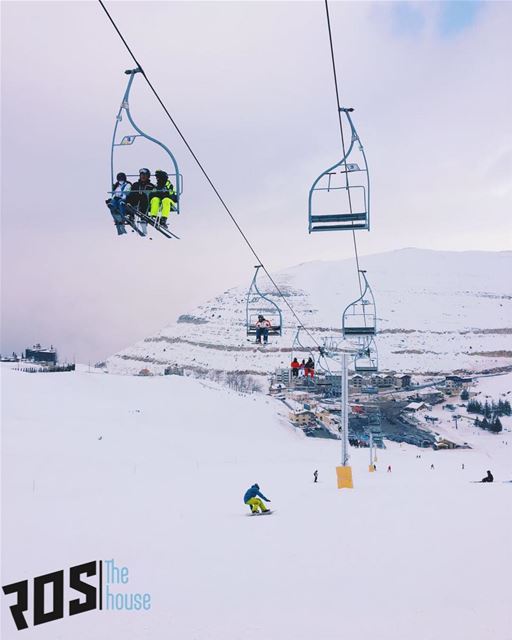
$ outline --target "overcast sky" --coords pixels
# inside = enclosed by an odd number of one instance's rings
[[[109,159],[112,130],[132,61],[97,2],[22,2],[2,2],[2,352],[19,351],[35,342],[56,344],[63,357],[94,362],[152,333],[210,296],[250,280],[255,262],[141,77],[137,78],[131,96],[132,115],[142,128],[172,147],[185,180],[181,216],[172,222],[181,241],[144,240],[131,234],[118,239],[104,202],[109,185]],[[372,181],[372,231],[358,233],[359,252],[366,254],[412,246],[436,249],[509,250],[512,236],[512,85],[510,79],[512,3],[506,2],[331,2],[330,9],[343,104],[355,107],[354,119],[368,157]],[[110,11],[190,143],[271,271],[303,261],[351,257],[353,250],[351,233],[307,234],[307,193],[314,178],[340,158],[339,135],[323,2],[107,2]],[[144,161],[137,154],[120,169],[157,168],[160,156],[149,148]]]

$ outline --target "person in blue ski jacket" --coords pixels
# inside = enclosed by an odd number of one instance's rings
[[[243,500],[244,500],[244,503],[250,507],[252,513],[258,513],[258,509],[262,512],[266,512],[269,510],[263,502],[264,499],[267,502],[271,502],[271,500],[265,497],[259,490],[260,488],[258,484],[253,484],[245,493]]]
[[[112,197],[107,200],[106,203],[111,213],[115,223],[118,235],[126,234],[125,223],[125,219],[126,201],[131,189],[131,183],[127,181],[127,175],[123,172],[119,172],[116,177],[116,182],[113,186],[112,193]]]

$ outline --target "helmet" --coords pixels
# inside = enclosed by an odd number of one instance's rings
[[[117,181],[126,181],[127,179],[127,177],[125,173],[123,172],[119,172],[116,177]]]
[[[168,179],[168,174],[164,171],[159,169],[155,171],[155,174],[156,178]]]
[[[139,175],[146,175],[149,177],[151,174],[150,170],[147,168],[141,168],[139,171]]]

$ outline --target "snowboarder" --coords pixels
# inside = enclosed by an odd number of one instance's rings
[[[261,339],[263,336],[263,344],[268,344],[268,339],[269,330],[271,327],[271,322],[265,319],[263,315],[259,315],[256,324],[256,343],[261,344]]]
[[[298,358],[294,358],[290,366],[291,366],[292,372],[292,377],[297,378],[298,376],[300,365],[300,364],[297,359]]]
[[[110,210],[115,223],[118,235],[126,234],[125,223],[125,218],[126,200],[131,188],[131,183],[127,181],[127,175],[123,172],[119,172],[116,177],[116,182],[113,186],[112,193],[112,198],[108,199],[106,203]]]
[[[494,479],[494,478],[490,470],[487,470],[487,475],[480,481],[483,483],[492,483]]]
[[[150,216],[156,218],[160,214],[160,225],[167,228],[167,220],[171,211],[176,209],[175,205],[177,201],[176,193],[167,173],[161,170],[155,171],[156,183],[156,189],[153,193],[150,200]]]
[[[263,502],[264,499],[267,502],[271,502],[271,500],[265,497],[259,490],[260,488],[258,484],[253,484],[246,492],[243,499],[245,504],[249,506],[252,514],[257,513],[259,509],[263,513],[270,511]]]
[[[314,483],[317,483],[318,481],[318,470],[315,470],[313,476],[314,474]]]

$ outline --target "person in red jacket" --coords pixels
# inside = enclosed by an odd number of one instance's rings
[[[297,378],[299,373],[300,364],[297,359],[298,358],[294,358],[291,364],[292,373],[292,377]]]
[[[313,359],[310,357],[306,363],[305,366],[305,377],[311,376],[309,377],[313,378],[314,376],[314,369],[315,367]]]

